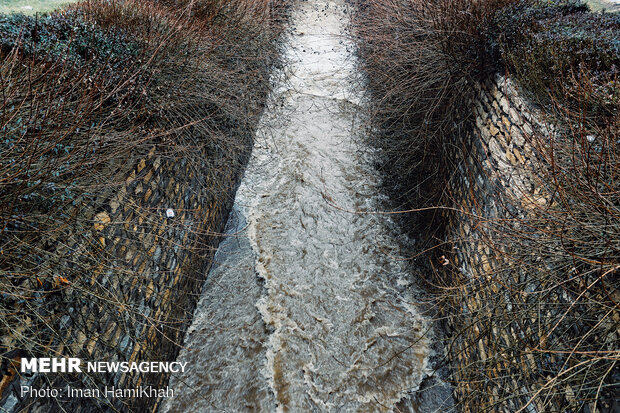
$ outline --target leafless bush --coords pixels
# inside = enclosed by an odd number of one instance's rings
[[[404,210],[428,207],[426,214],[414,213],[407,225],[417,237],[436,239],[422,246],[433,251],[428,260],[431,264],[444,255],[434,269],[436,276],[429,284],[442,316],[453,326],[446,346],[452,366],[460,409],[467,411],[589,411],[617,409],[619,373],[618,366],[619,239],[618,90],[612,69],[603,76],[591,71],[580,56],[565,56],[551,47],[562,29],[573,21],[587,21],[583,6],[559,2],[558,10],[579,9],[578,17],[550,17],[561,22],[549,33],[531,32],[513,44],[500,35],[519,37],[520,27],[510,32],[510,26],[495,26],[500,55],[494,54],[484,25],[495,13],[516,1],[459,1],[455,2],[373,1],[357,3],[356,27],[362,61],[375,105],[374,119],[377,130],[374,143],[385,154],[382,163],[396,197],[396,206]],[[488,214],[487,193],[451,193],[451,181],[457,174],[468,174],[474,183],[482,161],[472,158],[470,135],[475,84],[498,71],[516,71],[514,76],[532,88],[528,94],[540,111],[541,120],[555,129],[533,131],[526,139],[536,156],[527,167],[537,189],[535,195],[523,190],[506,190],[487,169],[498,212]],[[466,224],[472,231],[471,238],[455,240],[456,245],[483,258],[463,257],[474,274],[464,274],[454,251],[441,247],[452,244],[453,234],[443,232],[448,222]],[[579,50],[570,31],[569,38],[558,50]],[[537,2],[531,14],[545,14],[546,2]],[[594,47],[594,52],[616,61],[616,55]],[[476,170],[455,171],[456,160]],[[616,18],[595,18],[607,25],[615,25]],[[452,199],[470,199],[468,205],[453,204]],[[536,22],[536,30],[545,30],[544,19]],[[515,14],[520,25],[529,22]],[[596,39],[595,31],[585,37]],[[462,212],[444,213],[451,209]]]
[[[141,357],[174,360],[197,298],[209,258],[213,251],[235,186],[249,155],[253,133],[269,89],[269,70],[278,61],[277,39],[282,29],[283,4],[270,1],[141,2],[128,0],[111,2],[84,2],[43,18],[8,17],[0,25],[11,41],[1,44],[0,151],[0,290],[2,294],[0,305],[3,387],[17,376],[9,363],[22,356],[91,357],[96,346],[98,356],[127,360],[127,347],[142,344]],[[199,194],[206,205],[177,206],[175,212],[184,219],[170,225],[166,232],[157,231],[166,202],[185,199],[176,195],[180,184]],[[155,267],[141,264],[153,259],[155,246],[175,251],[177,257],[189,257],[181,263],[183,278],[172,285],[174,263]],[[141,409],[154,400],[124,400],[119,404],[96,400],[87,403],[92,409]],[[137,189],[158,167],[167,168],[166,188]],[[142,384],[161,384],[159,377],[146,380]],[[58,409],[56,400],[47,400],[48,409]],[[156,311],[168,301],[168,312]],[[151,197],[143,197],[145,191],[159,192]],[[190,297],[177,300],[173,294],[182,294]],[[34,402],[26,399],[22,407]]]
[[[366,74],[374,104],[373,119],[379,133],[373,143],[385,153],[381,166],[389,180],[398,205],[404,209],[434,206],[440,204],[443,198],[443,187],[436,183],[445,181],[451,167],[448,153],[450,137],[464,133],[469,119],[468,111],[461,110],[473,96],[472,82],[486,75],[495,67],[490,60],[485,62],[485,49],[477,47],[484,42],[477,27],[493,12],[511,0],[497,0],[480,2],[468,0],[430,2],[414,0],[405,1],[390,0],[359,2],[355,19],[355,31],[358,38],[363,70]],[[436,219],[436,212],[431,210],[414,216],[409,224],[415,231],[432,235],[441,229],[441,220]]]

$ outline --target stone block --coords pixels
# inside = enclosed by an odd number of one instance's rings
[[[498,100],[493,100],[492,105],[493,109],[495,110],[495,114],[493,114],[497,116],[501,113],[501,109],[499,105]]]
[[[525,140],[519,128],[513,125],[510,129],[510,134],[511,140],[516,146],[521,147],[525,144]]]
[[[495,159],[498,160],[505,160],[505,157],[504,152],[497,139],[493,138],[492,137],[489,141],[489,151],[491,156],[490,157]]]
[[[505,96],[502,96],[500,100],[499,98],[499,103],[501,107],[502,112],[507,115],[510,113],[510,105],[508,101]]]
[[[146,161],[145,159],[141,159],[138,163],[137,168],[136,166],[136,170],[139,174],[146,166]]]
[[[505,156],[508,161],[511,165],[516,165],[519,163],[517,159],[514,155],[512,150],[509,148],[507,148],[505,152]]]
[[[507,116],[503,115],[501,119],[502,121],[502,123],[506,131],[510,131],[511,130],[512,124],[510,120]]]
[[[517,158],[518,163],[523,165],[524,164],[526,163],[526,159],[525,158],[519,149],[520,148],[515,148],[513,153],[514,153],[516,160]]]
[[[510,107],[509,114],[509,116],[512,122],[517,125],[521,125],[523,124],[523,120],[521,115],[519,113],[514,107]]]

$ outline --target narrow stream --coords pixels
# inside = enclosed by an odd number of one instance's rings
[[[400,245],[388,215],[356,213],[352,211],[377,211],[381,206],[379,175],[373,168],[367,151],[360,151],[364,140],[363,93],[355,79],[355,55],[344,31],[349,19],[344,0],[297,0],[293,17],[293,29],[286,51],[287,65],[284,78],[273,94],[247,170],[237,196],[226,239],[217,254],[215,268],[211,271],[179,360],[189,362],[186,375],[170,380],[177,396],[166,401],[163,412],[248,411],[304,412],[309,411],[370,412],[389,411],[409,392],[417,388],[428,371],[429,343],[423,335],[427,325],[411,304],[408,285],[411,277],[395,246]]]

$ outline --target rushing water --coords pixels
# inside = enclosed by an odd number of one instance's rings
[[[227,238],[216,255],[217,266],[209,275],[180,359],[189,362],[187,374],[170,380],[178,396],[167,401],[162,411],[339,411],[364,412],[388,411],[411,390],[415,390],[428,372],[429,345],[423,334],[426,325],[410,302],[407,269],[394,246],[398,244],[388,215],[354,213],[358,211],[376,211],[380,205],[378,176],[366,152],[359,151],[365,129],[360,84],[352,81],[356,72],[353,48],[343,31],[349,20],[344,0],[297,1],[293,15],[293,29],[287,48],[285,77],[273,94],[250,162],[237,196]]]

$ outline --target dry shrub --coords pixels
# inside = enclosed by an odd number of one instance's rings
[[[381,164],[399,209],[427,208],[427,212],[415,213],[405,225],[421,240],[436,237],[421,247],[434,249],[428,262],[437,262],[438,255],[453,256],[455,251],[438,249],[454,240],[443,231],[448,222],[468,223],[473,232],[471,238],[455,242],[488,257],[491,262],[480,262],[465,256],[477,278],[464,273],[442,257],[430,289],[444,317],[453,327],[446,347],[457,382],[459,408],[468,411],[609,411],[618,408],[620,375],[618,361],[620,240],[618,165],[619,134],[618,45],[618,16],[588,14],[585,5],[567,1],[462,1],[453,2],[389,1],[358,2],[355,24],[362,64],[374,103],[375,145],[382,150]],[[556,127],[536,130],[525,139],[537,155],[530,163],[537,195],[500,186],[496,176],[486,176],[493,187],[481,194],[450,194],[451,180],[464,173],[474,183],[483,160],[471,158],[470,132],[476,83],[500,71],[514,76],[539,112],[543,122]],[[480,195],[459,214],[439,213],[455,206],[451,200]],[[493,197],[498,210],[489,214],[488,197]],[[466,170],[455,169],[459,162]]]
[[[619,138],[620,120],[617,116],[604,123],[584,121],[587,109],[576,113],[557,103],[541,113],[542,118],[556,126],[551,130],[542,127],[525,138],[539,157],[526,168],[533,173],[531,180],[538,191],[497,186],[492,189],[497,215],[488,215],[488,201],[479,197],[469,206],[476,213],[467,217],[456,217],[475,229],[471,239],[460,239],[454,243],[467,251],[485,251],[490,267],[465,256],[469,269],[474,275],[466,275],[455,267],[451,273],[444,268],[436,274],[441,284],[439,297],[445,313],[455,327],[450,342],[450,359],[464,358],[455,365],[460,404],[466,411],[614,411],[617,407],[620,378],[619,358],[620,292],[620,233]],[[487,355],[478,351],[482,342]],[[486,178],[491,182],[498,177],[490,175]],[[487,193],[471,194],[486,197]]]
[[[446,181],[452,167],[449,157],[449,143],[453,136],[462,134],[467,128],[470,114],[462,109],[473,96],[472,83],[495,69],[495,64],[485,55],[484,37],[477,29],[492,13],[513,0],[474,1],[470,0],[447,1],[393,0],[359,2],[355,18],[355,27],[363,70],[366,74],[373,105],[373,120],[378,132],[372,143],[383,151],[384,156],[379,166],[384,171],[398,208],[406,209],[436,206],[444,199],[444,187],[438,183]],[[426,233],[429,237],[438,232],[442,225],[435,212],[431,210],[411,217],[408,225],[415,233]]]
[[[109,333],[107,325],[98,325],[103,318],[119,332],[116,339],[96,342],[105,349],[98,356],[126,360],[127,341],[144,343],[143,355],[150,360],[174,360],[194,306],[208,260],[216,246],[223,217],[214,211],[231,207],[231,195],[248,158],[255,129],[269,88],[269,71],[278,60],[277,39],[283,28],[284,6],[278,2],[235,0],[226,1],[170,2],[124,0],[111,2],[87,1],[44,17],[1,16],[0,104],[0,292],[0,325],[3,391],[15,374],[9,363],[21,356],[90,358],[84,342]],[[189,204],[175,212],[188,217],[185,223],[169,224],[169,230],[154,237],[150,236],[163,205],[139,205],[140,199],[119,195],[145,175],[134,174],[144,159],[157,159],[181,185],[188,185],[209,200],[202,213]],[[168,314],[153,315],[166,299],[164,286],[153,286],[153,275],[106,246],[119,243],[138,249],[141,257],[156,243],[190,256],[176,294],[191,295],[186,299],[173,299]],[[101,401],[77,401],[93,409],[140,410],[156,400]],[[27,382],[56,386],[63,381],[95,384],[114,382],[114,377],[38,377],[21,378]],[[110,205],[117,198],[133,222],[108,222],[114,215]],[[59,409],[55,399],[48,399],[45,409]],[[150,309],[145,309],[145,293],[153,296]],[[16,405],[22,409],[35,401],[26,399]],[[61,401],[65,410],[74,402]],[[10,392],[2,391],[4,404]],[[148,329],[157,333],[145,338]],[[156,383],[150,377],[143,384]]]
[[[497,262],[485,283],[460,277],[464,289],[470,294],[489,289],[491,284],[500,283],[502,292],[496,302],[487,302],[483,310],[470,314],[470,329],[476,329],[475,339],[492,343],[496,356],[481,363],[492,370],[508,361],[510,366],[501,370],[504,376],[494,379],[499,388],[510,388],[512,379],[524,385],[521,390],[504,395],[503,406],[513,403],[518,409],[544,411],[611,411],[618,408],[620,389],[620,246],[620,107],[616,102],[615,115],[591,119],[592,83],[580,82],[584,95],[567,106],[556,101],[541,111],[541,115],[553,128],[534,131],[526,140],[538,156],[532,165],[534,185],[541,190],[535,196],[525,191],[503,191],[498,199],[500,219],[479,219],[474,223],[479,227],[480,243]],[[464,398],[468,405],[482,404],[490,410],[498,407],[486,399],[487,395],[473,392]],[[473,366],[465,375],[470,383],[484,383],[486,369]],[[516,334],[516,340],[502,340],[488,327],[497,325]],[[560,97],[575,92],[574,83],[569,82]],[[571,110],[581,100],[580,111]]]

